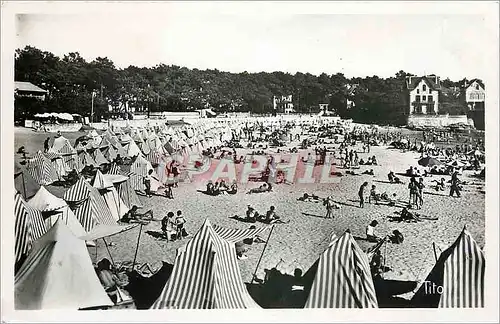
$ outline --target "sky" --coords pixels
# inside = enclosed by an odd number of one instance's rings
[[[58,56],[77,51],[88,61],[98,57],[109,57],[120,69],[131,65],[151,67],[161,63],[201,69],[217,69],[222,71],[239,72],[283,71],[294,74],[298,71],[318,75],[324,72],[329,74],[342,73],[349,77],[379,76],[388,77],[401,70],[419,75],[432,73],[455,80],[464,78],[481,78],[488,70],[488,60],[483,49],[492,37],[482,14],[434,14],[418,12],[414,14],[360,14],[310,13],[302,14],[291,11],[260,13],[255,11],[243,12],[218,12],[192,6],[187,10],[165,10],[142,12],[103,12],[58,14],[51,13],[18,15],[16,24],[18,49],[28,45],[52,52]]]

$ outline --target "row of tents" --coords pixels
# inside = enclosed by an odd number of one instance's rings
[[[178,249],[173,270],[162,291],[150,309],[219,309],[260,308],[249,293],[241,277],[235,249],[235,242],[258,235],[270,227],[246,230],[226,229],[213,224],[207,219],[199,230],[187,244]],[[15,303],[17,309],[79,309],[105,307],[113,305],[101,286],[95,273],[84,241],[76,236],[60,217],[49,230],[34,241],[30,255],[16,275],[15,284]],[[305,275],[304,290],[306,297],[304,308],[378,308],[376,291],[371,274],[368,256],[357,244],[350,232],[346,231],[342,236],[333,238],[329,246]],[[484,307],[484,276],[485,262],[483,253],[465,227],[454,243],[442,253],[425,281],[442,288],[431,291],[423,284],[415,294],[411,302],[414,307]],[[36,217],[36,212],[30,209],[31,217]]]
[[[85,239],[91,245],[93,240],[117,233],[131,228],[128,226],[119,225],[118,221],[132,206],[143,207],[131,184],[130,177],[118,174],[103,174],[98,170],[91,184],[82,177],[71,187],[65,193],[63,199],[57,197],[48,191],[45,187],[41,186],[35,195],[26,202],[18,191],[15,195],[15,259],[18,263],[28,254],[32,243],[44,234],[47,230],[51,228],[57,219],[61,219],[75,236]]]

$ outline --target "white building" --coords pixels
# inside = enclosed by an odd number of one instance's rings
[[[292,113],[295,112],[292,101],[292,95],[287,95],[289,96],[283,96],[279,97],[273,96],[273,108],[275,112],[282,112],[286,114]]]
[[[416,114],[425,115],[436,115],[439,111],[439,103],[441,87],[439,77],[434,75],[420,77],[412,76],[407,77],[407,88],[409,92],[409,111],[410,115]]]
[[[465,100],[468,107],[469,111],[479,110],[484,109],[485,97],[485,88],[484,83],[480,80],[474,79],[467,85],[466,83],[465,96]]]

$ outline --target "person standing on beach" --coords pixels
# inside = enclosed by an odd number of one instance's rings
[[[49,145],[50,137],[47,137],[45,141],[44,142],[44,152],[47,153],[49,149]]]
[[[360,201],[360,208],[364,208],[364,191],[367,186],[368,186],[368,182],[364,182],[360,187],[358,194]]]
[[[458,178],[458,172],[455,171],[452,175],[451,180],[450,194],[448,195],[453,198],[453,194],[456,193],[458,198],[460,198],[460,191],[459,184],[460,182]]]
[[[423,178],[419,178],[419,182],[417,184],[417,208],[420,209],[422,208],[423,202],[423,189],[425,186],[423,180]]]
[[[144,178],[143,183],[144,181],[146,196],[147,194],[148,198],[152,197],[151,190],[151,181],[153,170],[154,169],[150,169],[148,172],[148,173]]]
[[[325,218],[334,218],[333,214],[332,214],[334,207],[334,202],[331,196],[328,196],[325,201],[326,213]]]
[[[408,186],[408,188],[410,192],[409,201],[409,205],[413,207],[414,204],[416,204],[418,208],[418,204],[416,201],[417,199],[418,188],[418,184],[415,178],[416,177],[412,177]]]

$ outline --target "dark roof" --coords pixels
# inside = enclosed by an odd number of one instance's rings
[[[421,80],[424,80],[432,90],[441,90],[441,89],[440,85],[436,84],[435,80],[430,76],[426,76],[420,77],[413,76],[412,78],[411,76],[411,82],[408,83],[408,89],[411,90],[415,89],[415,87],[419,84]]]
[[[15,90],[17,91],[34,92],[47,93],[47,91],[29,82],[27,82],[15,81]]]
[[[485,86],[483,82],[479,79],[472,79],[467,86],[467,88],[471,85],[473,84],[471,83],[477,82],[484,90],[485,88]]]

